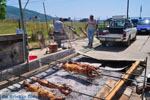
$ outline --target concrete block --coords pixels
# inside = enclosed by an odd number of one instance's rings
[[[16,41],[14,44],[14,41],[12,43],[11,40],[9,41],[2,41],[0,47],[1,48],[0,53],[0,69],[4,69],[9,68],[15,65],[20,64],[24,62],[23,47],[23,43],[20,41],[15,40]],[[4,37],[4,38],[8,38],[6,37],[8,36]]]
[[[43,57],[34,60],[30,62],[29,63],[29,70],[31,71],[35,69],[40,67],[41,66],[45,65],[53,61],[55,61],[59,59],[63,58],[70,55],[71,54],[75,52],[75,50],[73,49],[66,49],[68,50],[64,50],[54,53],[42,56]],[[22,74],[26,72],[27,72],[27,68],[26,63],[22,63],[22,64],[17,65],[13,67],[3,71],[2,72],[1,77],[0,75],[1,81],[2,81],[6,79],[10,79],[9,78],[17,76]]]

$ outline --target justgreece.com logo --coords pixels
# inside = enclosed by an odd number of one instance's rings
[[[4,93],[0,93],[0,100],[38,100],[38,94],[35,92],[12,92],[10,93],[6,92]]]

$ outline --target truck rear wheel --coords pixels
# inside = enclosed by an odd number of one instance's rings
[[[130,46],[131,42],[130,36],[125,44],[125,46],[128,46],[126,47]]]
[[[133,41],[137,40],[136,39],[136,34],[135,37],[134,36]]]

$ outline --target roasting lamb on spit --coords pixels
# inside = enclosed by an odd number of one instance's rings
[[[37,92],[38,93],[38,97],[45,97],[50,99],[51,100],[65,100],[65,96],[60,96],[52,92],[39,87],[39,86],[32,84],[31,84],[26,80],[25,80],[22,85],[25,89],[27,92]]]
[[[65,95],[67,95],[71,93],[72,91],[71,87],[65,84],[60,84],[52,83],[44,79],[40,80],[40,79],[33,78],[32,80],[33,82],[37,82],[41,85],[49,88],[59,89],[58,90]]]
[[[95,67],[88,64],[83,64],[76,62],[71,61],[67,61],[67,62],[61,65],[62,64],[57,64],[58,69],[59,68],[62,68],[67,71],[70,72],[75,72],[83,74],[88,76],[89,77],[95,77],[100,76],[100,74],[96,69]]]

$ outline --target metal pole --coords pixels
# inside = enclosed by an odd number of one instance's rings
[[[127,20],[129,17],[129,0],[127,0]]]
[[[142,4],[140,7],[140,19],[142,16]]]
[[[123,72],[117,72],[121,74],[125,74],[135,76],[144,77],[144,76],[139,74],[135,74]],[[110,72],[112,72],[110,70],[102,69],[99,68],[99,70]]]
[[[26,40],[27,36],[24,24],[24,19],[23,21],[24,17],[23,19],[23,13],[22,9],[21,0],[18,0],[19,2],[20,13],[22,26],[23,34],[23,47],[24,57],[24,61],[26,58],[27,62],[27,71],[29,71],[29,62],[28,55],[27,42],[26,44],[27,38]]]
[[[130,78],[128,79],[127,79],[120,77],[108,75],[104,74],[99,74],[103,76],[111,77],[123,80],[135,82],[141,83],[143,82],[137,81],[135,80]]]
[[[142,100],[144,100],[145,88],[146,79],[147,67],[147,60],[148,58],[146,56],[146,64],[144,76],[143,88],[142,93]]]
[[[20,20],[21,19],[18,19],[18,23],[19,29],[21,29]]]
[[[74,21],[70,20],[71,24],[71,26],[74,30],[73,26],[73,22]],[[75,39],[75,36],[72,31],[72,39]]]
[[[48,32],[48,25],[46,12],[45,5],[43,1],[43,5],[45,16],[46,24],[47,30],[47,34]]]
[[[23,14],[25,10],[27,5],[28,5],[29,1],[30,0],[28,0],[25,5],[23,10]]]
[[[140,12],[140,19],[141,17],[141,10]]]

